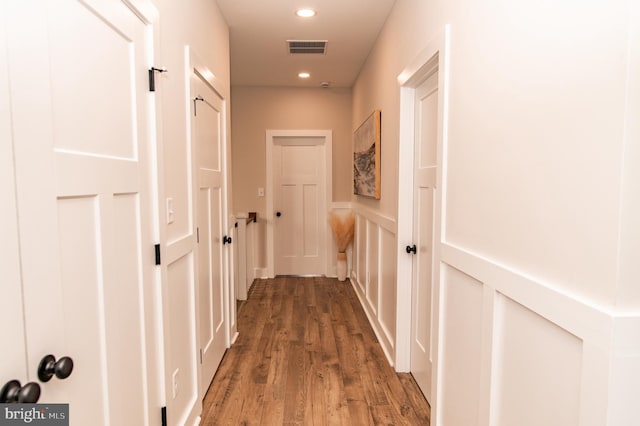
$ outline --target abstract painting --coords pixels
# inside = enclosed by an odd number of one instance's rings
[[[354,152],[353,156],[354,190],[354,194],[380,199],[380,154],[381,132],[381,110],[375,110],[360,126],[354,133]]]

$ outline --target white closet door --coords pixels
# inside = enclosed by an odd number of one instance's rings
[[[20,240],[29,372],[31,380],[41,358],[48,354],[71,357],[75,365],[71,376],[64,380],[54,378],[42,386],[41,402],[69,402],[71,425],[148,425],[151,407],[149,405],[148,373],[144,298],[154,284],[152,166],[155,149],[152,133],[153,122],[147,74],[153,49],[147,26],[126,3],[115,0],[27,0],[9,3],[7,21]]]
[[[225,123],[223,110],[224,100],[195,72],[191,77],[194,108],[192,119],[192,136],[195,147],[195,151],[198,195],[197,200],[198,253],[197,259],[198,267],[198,343],[201,357],[200,394],[203,398],[227,347],[227,323],[225,281],[226,263],[225,252],[229,246],[226,233],[226,213],[224,183],[225,162],[224,147],[224,129]]]
[[[274,207],[276,211],[274,219],[275,261],[275,275],[320,275],[324,273],[325,258],[324,245],[324,233],[326,219],[325,184],[325,161],[324,138],[310,137],[300,137],[296,138],[274,138],[273,157]]]
[[[432,364],[433,310],[434,252],[435,247],[434,234],[437,164],[438,82],[437,71],[415,90],[415,149],[414,178],[414,212],[413,229],[415,249],[413,265],[411,349],[411,372],[426,398],[431,401]]]

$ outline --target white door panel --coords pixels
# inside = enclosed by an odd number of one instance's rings
[[[303,243],[302,252],[305,257],[312,257],[317,259],[321,259],[320,246],[320,228],[319,224],[320,218],[319,210],[321,209],[319,189],[317,184],[306,184],[302,186],[302,212],[303,222],[302,226],[303,234]]]
[[[201,355],[200,384],[200,396],[204,397],[227,346],[226,280],[225,271],[227,246],[224,242],[227,215],[226,210],[224,186],[224,136],[223,127],[225,122],[223,111],[224,100],[195,72],[191,77],[192,87],[192,99],[198,99],[193,102],[192,128],[196,162],[198,195],[196,225],[198,229],[198,251],[197,255],[198,271],[198,343]]]
[[[147,425],[151,417],[148,396],[148,349],[145,344],[145,296],[153,289],[155,269],[152,253],[155,220],[152,205],[151,165],[156,146],[149,133],[152,126],[147,77],[152,48],[147,25],[124,3],[114,0],[92,2],[37,0],[11,3],[8,47],[11,67],[12,113],[14,127],[17,192],[29,372],[32,379],[40,359],[47,354],[73,357],[75,371],[65,380],[54,378],[42,386],[41,402],[69,402],[71,425]]]
[[[274,209],[281,214],[274,217],[275,275],[319,275],[324,272],[323,227],[326,217],[324,204],[325,182],[325,150],[317,138],[280,138],[273,147],[274,195]]]
[[[136,61],[144,60],[136,50],[136,41],[144,41],[144,26],[134,14],[126,12],[124,6],[113,7],[109,10],[105,2],[95,2],[86,6],[79,2],[61,1],[49,10],[49,36],[51,71],[51,99],[56,118],[53,122],[54,143],[56,148],[98,155],[135,159],[138,154],[136,144],[138,123],[136,116],[139,111],[136,102],[135,87],[146,84],[144,71],[136,73]],[[69,66],[69,58],[75,58],[74,66]]]
[[[437,152],[437,128],[438,76],[436,71],[415,90],[415,137],[414,194],[414,215],[413,232],[416,251],[413,263],[411,350],[411,371],[427,400],[431,400],[432,362],[432,335],[434,244],[434,229],[436,190]]]

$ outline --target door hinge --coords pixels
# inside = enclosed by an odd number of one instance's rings
[[[161,263],[161,259],[160,244],[157,244],[153,247],[155,247],[155,263],[156,265],[160,265]]]
[[[163,406],[161,409],[161,414],[162,426],[167,426],[167,410],[166,406]]]
[[[205,101],[205,99],[204,98],[200,96],[195,96],[193,100],[194,106],[194,116],[197,116],[197,104],[196,106],[197,101]]]
[[[197,238],[197,243],[199,243],[199,227],[197,227],[196,229],[197,233],[196,231],[197,235],[196,236]]]
[[[202,365],[203,361],[203,352],[201,348],[200,350],[200,362]]]
[[[160,68],[152,67],[148,70],[149,86],[149,91],[151,92],[155,92],[155,72],[163,73],[168,71],[167,70],[166,68]]]

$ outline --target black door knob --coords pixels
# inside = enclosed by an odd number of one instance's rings
[[[277,211],[276,214],[277,217],[281,217],[281,215],[282,215],[280,211]]]
[[[412,254],[416,254],[417,253],[417,249],[416,245],[412,245],[412,246],[407,245],[406,248],[406,252],[409,254],[414,253]]]
[[[223,238],[223,245],[226,244],[231,244],[232,242],[232,238],[225,235]]]
[[[34,382],[30,382],[22,386],[20,382],[16,380],[13,380],[6,383],[0,390],[0,403],[35,403],[38,401],[41,391],[39,384]]]
[[[65,379],[70,376],[70,375],[73,370],[73,360],[69,357],[62,357],[57,362],[53,355],[49,354],[44,357],[41,361],[38,368],[38,378],[43,382],[48,382],[54,375],[60,379]]]

